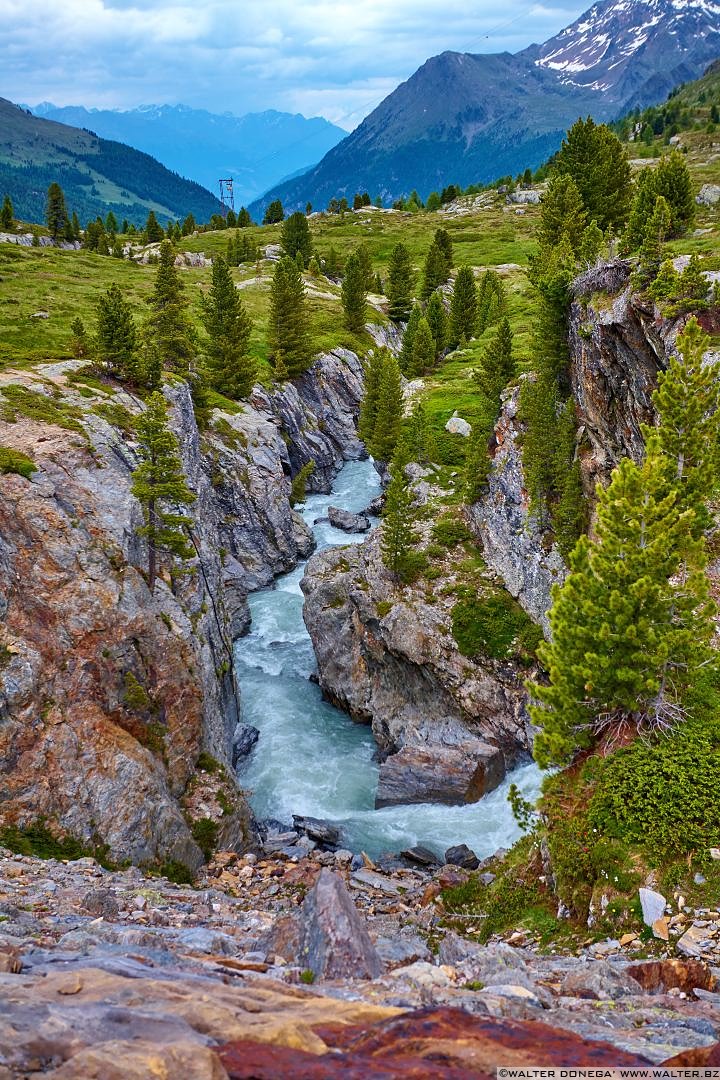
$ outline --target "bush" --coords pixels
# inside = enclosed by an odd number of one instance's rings
[[[506,660],[514,656],[523,659],[531,659],[542,638],[542,633],[516,601],[506,591],[498,591],[485,596],[466,595],[454,605],[452,612],[452,631],[460,652],[471,658],[482,654],[498,660]]]
[[[0,473],[5,474],[16,474],[22,476],[27,479],[30,479],[33,473],[37,471],[37,467],[34,463],[31,458],[21,452],[8,447],[0,446]]]
[[[192,825],[192,834],[195,841],[201,849],[206,860],[209,859],[216,846],[219,829],[219,824],[207,817],[196,820]]]
[[[433,527],[432,534],[436,542],[447,547],[453,547],[463,542],[474,540],[474,536],[463,520],[455,514],[446,514],[439,518]]]
[[[290,505],[293,507],[298,504],[304,503],[306,496],[306,485],[315,468],[315,463],[312,459],[303,465],[292,481],[290,496]]]

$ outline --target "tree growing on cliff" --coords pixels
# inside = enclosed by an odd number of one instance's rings
[[[396,323],[404,322],[408,319],[412,306],[413,273],[409,253],[404,244],[400,242],[394,246],[390,259],[385,287],[385,291],[388,301],[388,313],[391,320]]]
[[[371,357],[366,369],[365,395],[361,405],[359,432],[370,454],[378,461],[389,462],[392,458],[400,434],[403,404],[400,370],[396,359],[387,349],[381,349]]]
[[[197,553],[186,532],[192,522],[179,508],[193,504],[196,496],[186,485],[177,440],[168,425],[165,398],[155,391],[149,398],[146,410],[138,419],[136,427],[139,463],[132,475],[131,492],[139,501],[143,514],[143,524],[136,532],[146,540],[148,552],[147,579],[149,590],[154,593],[159,560],[164,553],[183,559],[191,558]]]
[[[227,264],[220,255],[213,260],[211,289],[203,299],[203,324],[208,338],[206,346],[208,380],[214,389],[232,399],[244,398],[250,393],[257,373],[257,365],[249,353],[249,348],[252,323],[246,311]]]
[[[99,298],[96,309],[97,315],[95,342],[97,359],[107,374],[126,378],[133,382],[137,381],[139,373],[137,357],[137,333],[131,307],[125,299],[118,284],[114,284]]]
[[[468,267],[461,267],[457,272],[452,295],[450,310],[450,345],[456,347],[463,341],[468,341],[475,336],[477,320],[477,291],[473,271]]]
[[[280,241],[284,254],[296,260],[299,252],[302,260],[303,270],[307,267],[312,256],[312,240],[307,217],[299,211],[292,214],[284,220],[281,231]]]
[[[392,466],[392,478],[387,490],[381,530],[381,550],[383,561],[394,576],[404,583],[412,580],[417,568],[417,559],[414,546],[417,541],[417,535],[414,527],[416,516],[413,500],[412,488],[400,463]]]
[[[652,214],[646,226],[643,239],[638,258],[638,265],[635,277],[636,285],[648,284],[656,278],[664,259],[665,243],[669,235],[671,219],[669,206],[663,196],[657,196],[655,200]]]
[[[596,530],[593,540],[581,536],[570,558],[570,573],[562,587],[555,587],[551,612],[552,643],[542,643],[537,654],[549,674],[549,684],[532,683],[528,686],[534,701],[529,713],[541,730],[535,744],[535,758],[542,766],[567,764],[577,750],[590,748],[599,740],[610,743],[638,731],[671,729],[685,718],[684,698],[700,669],[710,658],[714,607],[709,599],[703,543],[693,537],[694,510],[679,510],[676,490],[668,490],[666,460],[652,442],[641,466],[625,458],[615,470],[608,488],[599,487]]]
[[[268,332],[272,360],[278,377],[285,370],[290,377],[301,374],[310,364],[311,354],[304,284],[298,266],[292,258],[285,256],[276,264],[271,287]]]
[[[347,260],[341,290],[341,297],[346,328],[352,332],[359,332],[364,328],[366,314],[367,292],[366,272],[357,253],[352,253]]]

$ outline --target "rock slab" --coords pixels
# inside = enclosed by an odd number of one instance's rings
[[[366,925],[355,907],[342,878],[329,869],[322,869],[315,886],[307,895],[300,915],[301,925],[299,962],[318,978],[377,978],[382,970],[382,962],[370,938]]]

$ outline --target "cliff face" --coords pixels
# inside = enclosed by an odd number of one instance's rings
[[[269,396],[262,392],[238,413],[215,414],[209,430],[198,432],[187,387],[179,382],[167,387],[171,424],[178,436],[188,483],[196,494],[191,535],[198,555],[178,575],[161,577],[151,597],[143,575],[144,545],[136,536],[140,511],[128,488],[136,460],[132,438],[117,426],[117,407],[137,414],[141,403],[127,394],[69,385],[67,375],[77,364],[46,365],[37,373],[5,373],[1,384],[18,383],[77,410],[80,431],[20,415],[1,425],[0,443],[30,455],[38,468],[30,480],[14,474],[1,477],[0,499],[0,825],[27,825],[42,817],[89,844],[107,844],[111,857],[144,864],[173,858],[195,868],[203,858],[190,830],[193,817],[217,816],[222,845],[243,850],[253,839],[251,816],[231,773],[232,736],[240,713],[232,666],[232,642],[247,626],[246,593],[287,569],[311,549],[312,539],[304,523],[289,507],[290,476],[303,458],[319,458],[325,483],[341,465],[346,436],[349,457],[363,452],[351,436],[359,391],[359,362],[355,356],[323,356],[303,379],[310,403],[291,385]],[[224,811],[195,767],[202,749],[225,767]],[[291,462],[281,425],[294,423],[296,465]],[[346,363],[349,372],[347,393],[342,391]]]
[[[507,766],[531,745],[522,687],[513,664],[472,660],[460,654],[450,629],[451,598],[443,594],[443,581],[435,581],[430,599],[421,585],[399,589],[382,563],[377,530],[362,545],[322,551],[311,558],[301,585],[305,596],[304,618],[317,656],[319,684],[331,700],[361,722],[370,722],[382,757],[376,806],[425,801],[459,803],[475,801],[502,781]]]

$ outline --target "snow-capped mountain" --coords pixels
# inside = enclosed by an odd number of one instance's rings
[[[720,54],[720,4],[707,0],[611,0],[596,4],[575,22],[543,45],[526,51],[536,65],[556,73],[562,82],[569,86],[597,91],[622,104],[649,104],[649,96],[656,100],[660,83],[668,90],[682,81],[699,76],[702,69]],[[648,82],[651,88],[649,94],[642,92]]]

